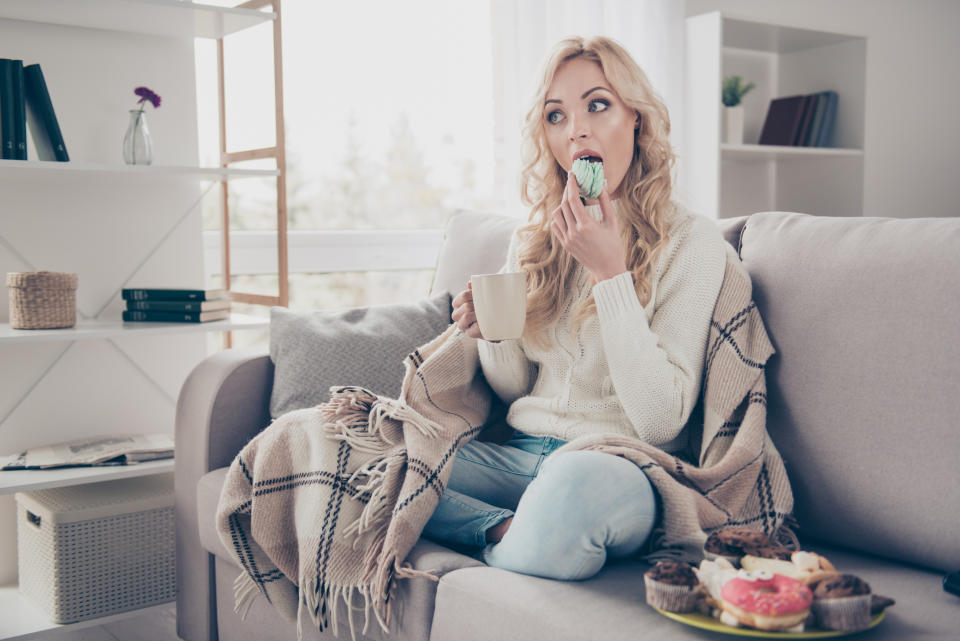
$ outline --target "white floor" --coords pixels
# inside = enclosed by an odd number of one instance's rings
[[[172,603],[168,609],[126,619],[94,628],[90,628],[69,632],[60,632],[50,635],[50,641],[177,641],[175,607]]]

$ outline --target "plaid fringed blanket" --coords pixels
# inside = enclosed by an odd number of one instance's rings
[[[646,558],[651,561],[666,557],[699,561],[707,535],[712,531],[735,526],[761,530],[779,540],[797,543],[785,520],[793,511],[793,497],[783,462],[767,432],[765,364],[774,351],[752,296],[751,282],[734,249],[728,246],[724,279],[714,311],[708,340],[703,384],[697,410],[688,425],[693,465],[642,441],[629,437],[593,435],[576,439],[555,451],[585,449],[601,451],[627,458],[640,466],[655,486],[662,502],[662,523],[651,540]]]
[[[400,400],[381,398],[359,387],[336,387],[328,404],[284,414],[242,449],[229,469],[217,511],[217,525],[221,539],[243,569],[235,585],[238,611],[242,611],[257,594],[263,594],[282,614],[301,623],[303,609],[321,630],[331,624],[336,634],[339,601],[346,603],[351,634],[355,634],[353,611],[364,611],[364,632],[372,615],[385,632],[389,630],[393,588],[397,579],[435,576],[402,565],[436,506],[448,480],[456,450],[478,434],[489,413],[491,394],[479,370],[476,341],[454,327],[408,356]],[[661,554],[697,558],[708,531],[739,524],[777,535],[792,507],[792,496],[781,459],[765,431],[765,362],[774,352],[751,296],[750,280],[731,247],[721,291],[712,320],[701,401],[703,421],[690,421],[691,439],[700,445],[698,466],[630,437],[580,437],[560,449],[595,449],[622,456],[641,465],[662,498],[664,518],[651,559]]]
[[[389,627],[395,578],[436,577],[401,565],[433,512],[449,478],[456,449],[479,433],[490,409],[491,393],[480,371],[476,341],[451,325],[444,333],[406,357],[400,400],[381,398],[359,387],[333,387],[329,403],[284,414],[248,443],[231,464],[217,508],[217,529],[221,540],[243,569],[235,583],[236,608],[244,617],[254,596],[262,593],[284,617],[297,620],[299,635],[303,609],[322,631],[330,624],[338,635],[338,601],[346,602],[351,633],[355,639],[354,610],[364,611],[364,633],[372,615],[386,633]]]

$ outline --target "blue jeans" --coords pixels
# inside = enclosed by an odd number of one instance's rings
[[[619,457],[595,451],[575,451],[549,456],[566,442],[552,437],[536,437],[517,432],[503,445],[473,440],[457,451],[449,483],[423,533],[436,541],[483,547],[482,558],[488,565],[530,575],[567,580],[585,579],[599,572],[608,557],[623,557],[636,553],[651,533],[657,516],[657,501],[651,483],[637,465]],[[515,517],[500,543],[486,545],[486,530],[511,516]]]

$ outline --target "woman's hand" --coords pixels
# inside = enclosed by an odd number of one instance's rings
[[[457,295],[452,301],[453,311],[451,317],[455,324],[469,336],[474,338],[483,339],[477,320],[473,302],[472,283],[468,282],[468,288]]]
[[[597,283],[627,271],[623,242],[615,209],[604,184],[599,199],[603,219],[596,221],[589,215],[580,199],[578,186],[574,174],[570,171],[560,206],[553,213],[552,230],[564,249],[568,252],[593,275]]]

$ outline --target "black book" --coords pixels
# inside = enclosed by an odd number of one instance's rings
[[[759,141],[763,145],[782,145],[789,146],[793,145],[802,122],[804,102],[807,96],[798,95],[773,99],[770,104]]]
[[[129,310],[122,313],[123,321],[130,322],[138,322],[142,321],[155,322],[205,322],[229,318],[230,314],[229,310],[223,310],[207,312],[175,312]]]
[[[231,303],[230,299],[222,299],[220,300],[198,301],[166,301],[144,300],[126,300],[126,310],[159,311],[194,312],[224,310],[230,308]]]
[[[25,109],[25,99],[24,68],[21,60],[13,60],[13,80],[14,84],[13,101],[15,116],[14,130],[15,148],[15,159],[20,160],[27,160],[27,139]]]
[[[2,159],[18,159],[19,149],[18,134],[20,130],[19,119],[22,109],[18,106],[22,100],[22,61],[3,58],[0,58],[0,145],[2,145]],[[24,139],[24,151],[26,147]]]
[[[69,161],[69,157],[48,89],[41,69],[38,63],[24,67],[24,86],[26,98],[26,120],[29,124],[31,133],[37,149],[38,159],[45,161],[56,161],[65,162]]]
[[[121,291],[123,300],[138,300],[182,301],[186,302],[193,301],[203,301],[227,298],[229,293],[224,289],[178,289],[156,288],[125,288]]]

